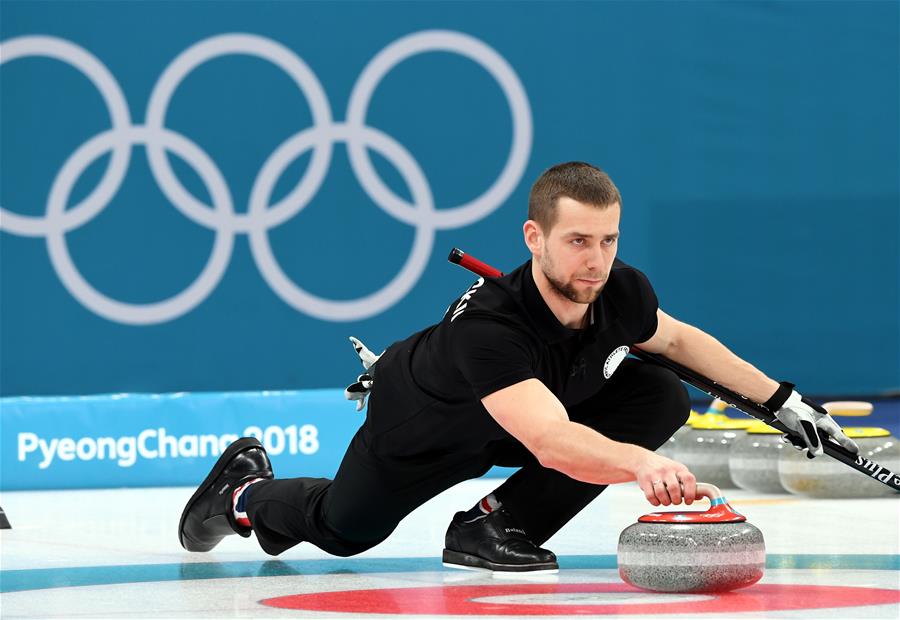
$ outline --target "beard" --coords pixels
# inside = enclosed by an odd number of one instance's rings
[[[573,280],[565,282],[554,275],[553,261],[546,252],[541,257],[540,262],[540,266],[543,273],[554,290],[563,297],[575,303],[586,304],[593,303],[599,296],[605,284],[605,281],[595,289],[577,290]]]

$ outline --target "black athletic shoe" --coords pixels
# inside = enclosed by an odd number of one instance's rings
[[[264,448],[257,439],[244,437],[234,442],[224,451],[208,475],[187,503],[182,514],[179,525],[179,541],[187,551],[210,551],[227,535],[236,533],[248,538],[252,529],[238,525],[233,514],[232,497],[235,488],[247,480],[254,478],[265,478],[270,479],[274,477],[270,462]]]
[[[538,547],[530,541],[524,530],[517,526],[509,512],[502,508],[467,523],[463,518],[465,513],[461,512],[456,513],[446,533],[443,562],[446,567],[483,569],[508,572],[529,572],[533,571],[558,572],[556,557],[552,552]]]

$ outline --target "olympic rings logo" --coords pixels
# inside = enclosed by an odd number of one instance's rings
[[[391,307],[414,287],[428,264],[436,231],[467,226],[492,213],[515,190],[527,164],[532,143],[532,117],[527,95],[516,73],[504,58],[480,40],[456,31],[428,30],[401,37],[381,50],[364,68],[350,94],[345,121],[335,122],[324,89],[310,67],[290,49],[268,38],[250,34],[225,34],[204,39],[182,52],[166,67],[152,90],[144,124],[133,124],[124,94],[108,68],[90,52],[67,40],[46,36],[23,36],[0,43],[0,64],[30,56],[48,57],[75,67],[96,86],[108,109],[112,127],[88,140],[69,156],[52,182],[44,216],[25,216],[0,208],[0,229],[16,235],[45,238],[52,265],[65,288],[86,308],[111,321],[134,325],[159,324],[182,316],[203,302],[219,284],[231,259],[236,234],[247,234],[255,263],[265,281],[282,300],[299,311],[329,322],[365,319]],[[412,155],[392,137],[366,124],[367,108],[376,88],[389,71],[411,56],[434,51],[455,53],[479,63],[496,80],[508,101],[513,123],[512,143],[506,163],[494,183],[476,199],[453,207],[437,209],[427,178]],[[182,291],[163,301],[138,304],[115,300],[95,289],[77,269],[67,248],[66,234],[88,223],[109,205],[125,178],[133,145],[145,145],[152,175],[167,199],[188,219],[216,233],[211,253],[199,276]],[[264,59],[284,71],[308,99],[314,125],[286,139],[269,156],[253,181],[246,213],[236,213],[227,181],[211,157],[189,138],[165,128],[166,110],[176,89],[191,72],[204,63],[224,55],[247,55]],[[333,300],[310,294],[289,278],[275,259],[267,232],[293,217],[309,204],[326,178],[335,143],[345,143],[353,172],[372,201],[389,215],[416,229],[411,251],[399,273],[380,290],[354,300]],[[108,151],[112,157],[98,185],[79,203],[67,209],[72,190],[82,172]],[[194,169],[210,194],[211,207],[195,197],[178,181],[166,154],[171,151]],[[399,171],[412,196],[411,202],[394,193],[377,174],[366,149],[376,150]],[[276,204],[270,204],[274,186],[291,163],[311,149],[312,155],[307,170],[295,187]]]

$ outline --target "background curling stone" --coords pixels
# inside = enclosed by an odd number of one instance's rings
[[[627,583],[646,590],[677,593],[722,592],[749,586],[757,582],[763,576],[765,564],[765,548],[763,536],[759,529],[747,522],[746,518],[733,510],[717,488],[711,484],[697,483],[697,495],[709,498],[711,505],[708,511],[660,512],[645,515],[621,532],[618,547],[618,567],[621,578]]]
[[[836,460],[824,455],[808,460],[805,453],[789,447],[781,451],[778,462],[779,477],[784,488],[790,492],[820,498],[856,498],[890,496],[898,494],[888,486]],[[900,443],[887,429],[874,427],[844,427],[844,433],[858,444],[861,455],[875,461],[892,472],[900,472]]]
[[[704,414],[700,414],[692,409],[685,424],[674,433],[665,444],[656,450],[656,453],[668,458],[675,459],[675,448],[678,443],[685,440],[689,441],[693,433],[694,424],[700,422],[722,421],[731,419],[722,412],[729,406],[726,402],[716,397],[710,404]]]
[[[741,420],[728,418],[724,420],[713,417],[710,421],[705,415],[693,423],[691,431],[682,434],[674,447],[673,459],[687,466],[698,480],[703,480],[721,488],[737,488],[730,474],[729,460],[731,445],[739,435],[743,434],[746,428],[752,424],[753,420],[749,418]]]
[[[782,433],[761,421],[754,421],[746,430],[745,434],[736,437],[730,448],[729,463],[731,477],[736,486],[747,490],[765,493],[787,493],[780,480],[778,468],[778,459],[782,450],[793,449],[782,441]]]
[[[677,430],[675,432],[666,442],[655,451],[659,455],[669,458],[674,458],[674,448],[679,440],[679,436],[687,433],[691,428],[691,424],[701,416],[698,413],[692,409],[687,420],[684,425]]]

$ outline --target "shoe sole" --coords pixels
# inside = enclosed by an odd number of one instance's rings
[[[489,571],[496,573],[504,573],[553,574],[558,572],[558,564],[554,562],[549,562],[525,564],[509,564],[495,563],[475,555],[444,549],[442,560],[445,567],[464,570]]]
[[[193,507],[198,498],[211,488],[214,482],[223,471],[234,456],[246,450],[253,448],[262,448],[262,444],[256,438],[241,438],[229,445],[219,458],[211,471],[188,501],[182,513],[179,524],[179,541],[182,547],[189,550],[184,538],[184,527],[187,516]]]

